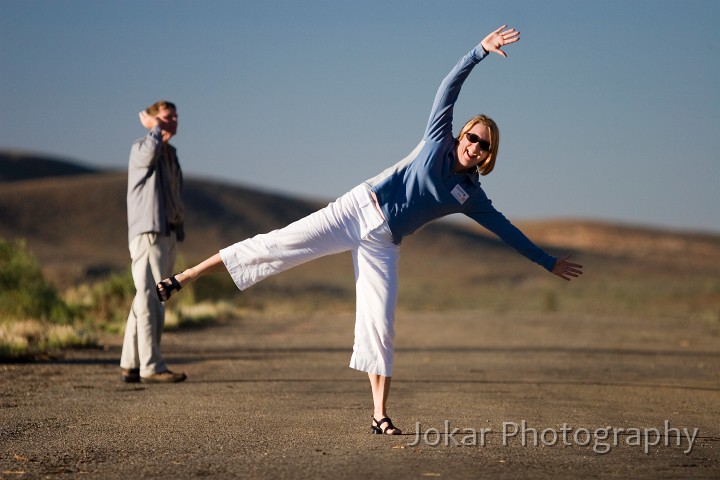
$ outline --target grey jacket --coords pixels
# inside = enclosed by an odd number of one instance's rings
[[[168,236],[171,232],[171,227],[168,223],[165,204],[165,193],[169,187],[167,168],[163,168],[165,162],[159,161],[162,157],[162,133],[160,127],[154,127],[146,136],[137,140],[132,146],[129,159],[128,176],[127,206],[128,218],[128,235],[130,241],[139,234],[152,232]],[[174,226],[178,241],[184,240],[184,227],[182,223]],[[182,189],[182,173],[178,162],[177,166],[178,181]],[[174,147],[168,145],[172,152],[176,153]],[[177,156],[173,156],[177,163]]]

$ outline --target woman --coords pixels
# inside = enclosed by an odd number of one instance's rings
[[[501,47],[519,41],[519,32],[504,25],[486,37],[453,68],[439,88],[422,141],[408,157],[379,175],[363,183],[324,208],[279,230],[256,236],[226,248],[198,265],[159,283],[156,291],[163,302],[175,291],[207,273],[228,270],[239,289],[243,290],[265,278],[315,258],[348,250],[352,252],[355,270],[357,307],[354,344],[350,367],[369,373],[374,409],[371,427],[373,433],[401,434],[385,413],[393,366],[394,317],[397,299],[399,245],[403,237],[412,233],[429,221],[453,213],[464,213],[491,231],[526,257],[565,280],[580,276],[582,266],[568,261],[570,255],[558,260],[538,248],[493,207],[480,186],[479,175],[487,175],[494,167],[498,150],[499,132],[495,122],[483,115],[470,119],[455,139],[452,134],[452,110],[463,83],[475,65],[492,52],[507,57]]]

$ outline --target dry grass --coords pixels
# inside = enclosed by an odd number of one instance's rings
[[[209,325],[216,321],[226,319],[237,318],[243,314],[243,310],[229,301],[220,301],[218,302],[205,302],[189,305],[179,305],[171,309],[166,309],[165,324],[165,330],[175,330]]]
[[[69,325],[57,325],[35,319],[26,319],[22,320],[6,321],[0,323],[0,358],[10,358],[40,354],[48,351],[68,348],[87,347],[95,344],[95,339],[92,335],[77,329]]]

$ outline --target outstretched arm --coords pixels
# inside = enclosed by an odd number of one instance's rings
[[[499,28],[487,36],[481,41],[481,45],[484,50],[489,53],[493,52],[507,58],[507,54],[501,49],[502,47],[516,42],[520,39],[519,34],[520,32],[513,28],[507,29],[507,25],[504,25]]]
[[[564,257],[557,260],[555,265],[553,269],[552,268],[552,273],[565,280],[569,281],[572,279],[569,277],[579,277],[583,272],[582,270],[583,266],[579,264],[573,263],[568,261],[572,255],[572,252]]]
[[[473,202],[468,205],[465,214],[496,235],[505,243],[530,260],[536,263],[555,275],[565,280],[571,280],[571,277],[579,277],[582,273],[583,266],[569,261],[573,254],[569,254],[562,258],[557,258],[545,252],[530,240],[500,212],[496,210],[489,199],[485,195],[481,189],[473,198]]]
[[[519,41],[519,32],[512,28],[507,30],[504,24],[503,26],[487,35],[482,41],[458,62],[441,83],[437,92],[425,133],[425,138],[431,140],[439,140],[448,135],[452,135],[452,126],[453,108],[464,82],[474,67],[491,52],[495,52],[505,57],[507,55],[500,49],[504,46]]]

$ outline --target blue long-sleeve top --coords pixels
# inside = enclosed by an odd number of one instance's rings
[[[366,182],[377,198],[381,210],[393,235],[395,243],[399,244],[405,235],[409,235],[428,222],[453,213],[463,213],[496,235],[504,242],[532,261],[551,271],[556,263],[556,258],[548,254],[534,244],[502,214],[496,210],[481,187],[478,171],[453,173],[456,156],[456,141],[452,131],[453,108],[463,84],[471,71],[488,54],[479,44],[460,60],[442,82],[437,92],[423,139],[407,157]]]

